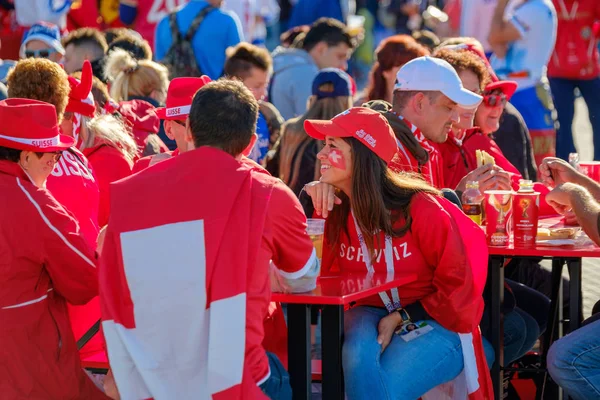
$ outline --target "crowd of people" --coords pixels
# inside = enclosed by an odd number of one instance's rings
[[[43,1],[26,8],[21,0],[0,1],[1,38],[7,43],[0,61],[0,237],[1,397],[8,399],[137,399],[156,398],[291,399],[284,309],[271,299],[272,292],[305,292],[315,289],[319,277],[351,273],[414,275],[417,280],[358,301],[345,311],[342,359],[347,399],[426,398],[493,399],[489,369],[498,359],[490,343],[490,294],[486,285],[488,256],[485,233],[461,208],[462,194],[470,187],[517,191],[522,180],[535,181],[541,217],[562,214],[600,245],[600,185],[567,161],[575,151],[572,128],[576,88],[587,104],[593,129],[595,159],[600,160],[599,56],[600,8],[594,0],[394,1],[384,6],[375,1],[239,1],[69,1],[57,9]],[[549,275],[535,259],[507,263],[503,309],[505,366],[520,361],[546,332],[550,303]],[[600,398],[599,312],[547,349],[549,374],[574,400]],[[307,218],[325,219],[322,254],[317,254],[307,231]],[[91,360],[109,365],[108,374],[95,374],[81,367]],[[282,33],[273,52],[266,49],[275,25]],[[495,159],[493,164],[477,165],[477,151],[485,151]],[[312,309],[313,325],[318,325],[319,309]],[[18,36],[18,46],[11,46],[11,35]],[[313,326],[312,346],[319,349]],[[376,41],[382,29],[389,35]]]

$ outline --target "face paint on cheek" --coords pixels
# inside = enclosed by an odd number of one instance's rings
[[[332,149],[328,155],[328,159],[333,167],[343,170],[346,170],[346,166],[345,159],[341,151],[337,149]]]

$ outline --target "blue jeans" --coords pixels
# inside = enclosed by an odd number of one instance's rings
[[[449,381],[457,377],[463,369],[463,355],[458,335],[442,327],[434,321],[428,320],[433,330],[406,343],[400,336],[394,335],[390,343],[383,353],[377,341],[379,320],[388,314],[386,309],[373,307],[359,306],[346,311],[344,318],[344,340],[342,356],[346,394],[349,400],[375,399],[380,400],[401,399],[405,400],[416,399],[438,385]],[[484,345],[488,364],[492,365],[494,355],[491,345],[484,339]]]
[[[590,121],[593,129],[594,160],[600,160],[600,78],[585,80],[554,78],[549,78],[550,85],[560,126],[557,132],[556,145],[556,151],[557,157],[567,160],[569,153],[577,152],[574,145],[572,127],[575,110],[575,98],[574,89],[578,88],[588,108]]]
[[[507,367],[511,362],[515,361],[525,355],[528,351],[532,349],[540,334],[539,326],[534,318],[530,315],[517,307],[512,311],[508,313],[504,316],[504,362]]]
[[[553,379],[575,400],[600,399],[600,319],[580,328],[559,340],[552,345],[549,351],[547,363],[549,372]]]
[[[261,390],[272,400],[292,400],[292,390],[290,384],[289,374],[285,369],[280,361],[274,353],[267,352],[267,356],[269,360],[270,374],[269,378],[264,383],[260,385]]]

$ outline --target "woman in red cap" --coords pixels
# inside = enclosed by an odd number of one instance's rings
[[[0,102],[0,119],[3,123],[0,133],[0,191],[3,195],[0,210],[0,226],[3,254],[0,264],[0,340],[3,346],[0,355],[0,391],[2,399],[108,399],[95,386],[81,367],[75,341],[70,326],[66,303],[84,304],[98,294],[95,254],[81,234],[77,221],[54,198],[45,188],[45,182],[63,151],[75,144],[73,139],[59,133],[55,108],[50,104],[32,100],[14,98]]]
[[[397,152],[396,138],[385,117],[374,110],[353,107],[329,121],[305,121],[306,133],[318,140],[325,140],[325,145],[318,155],[321,165],[321,181],[334,186],[342,203],[332,210],[326,220],[322,270],[323,275],[351,272],[393,274],[416,274],[416,280],[412,283],[377,294],[360,301],[346,313],[342,357],[348,399],[377,399],[390,398],[390,394],[408,399],[418,398],[443,383],[457,379],[468,379],[469,399],[483,399],[491,385],[478,326],[483,310],[482,294],[487,270],[487,257],[484,233],[460,209],[440,196],[439,192],[421,180],[406,174],[397,174],[388,167]],[[417,330],[408,331],[409,324],[416,324]]]

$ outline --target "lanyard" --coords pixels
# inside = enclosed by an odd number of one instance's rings
[[[359,241],[363,255],[364,262],[368,272],[370,274],[374,273],[374,268],[372,263],[371,256],[366,245],[363,234],[359,227],[356,219],[352,211],[351,212],[352,216]],[[385,235],[385,244],[384,253],[388,279],[393,279],[394,275],[393,254],[392,238],[388,235]],[[386,291],[379,292],[379,295],[389,313],[393,311],[401,306],[398,290],[397,288],[391,288],[392,297],[391,301]]]

